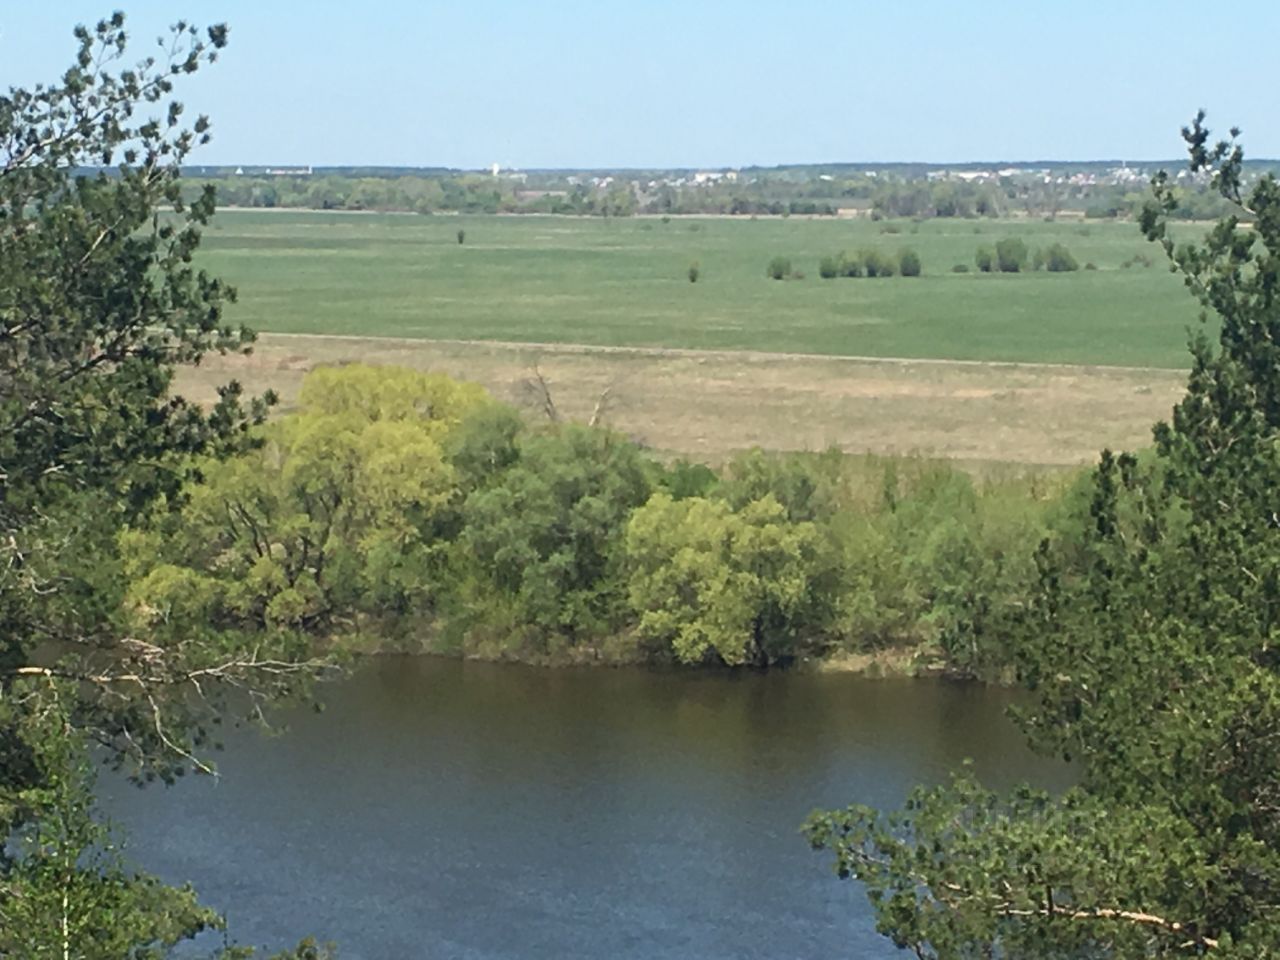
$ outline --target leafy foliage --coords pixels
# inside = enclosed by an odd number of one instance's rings
[[[821,595],[817,584],[826,561],[821,533],[812,522],[789,523],[784,508],[770,495],[749,503],[736,513],[725,502],[695,497],[675,501],[660,492],[632,516],[626,532],[626,553],[631,570],[629,599],[638,616],[636,631],[643,637],[669,645],[676,658],[683,663],[701,663],[713,655],[726,665],[765,664],[798,650],[805,627],[820,621]]]
[[[698,516],[720,525],[700,561],[708,579],[746,575],[726,543],[776,541],[777,549],[792,551],[803,586],[792,601],[750,599],[751,639],[729,656],[760,664],[805,655],[891,646],[919,650],[957,673],[986,672],[1001,663],[997,615],[1024,595],[1034,575],[1031,548],[1043,532],[1058,486],[1029,480],[978,485],[956,470],[919,461],[745,451],[718,471],[685,461],[659,467],[632,443],[602,430],[558,423],[535,427],[473,386],[411,371],[358,365],[309,373],[298,409],[258,432],[262,445],[231,460],[203,463],[204,482],[131,526],[121,537],[125,581],[119,603],[130,631],[155,643],[175,644],[191,638],[269,637],[296,650],[341,640],[363,649],[397,642],[487,657],[545,660],[680,658],[669,634],[637,628],[662,567],[678,539],[654,540],[639,564],[630,532],[638,511],[655,510],[659,492],[675,503],[699,500]],[[709,645],[693,660],[720,659],[727,642]],[[667,505],[664,517],[691,508]]]
[[[1000,272],[1013,273],[1024,271],[1027,267],[1029,260],[1028,251],[1026,245],[1022,240],[1015,238],[1005,238],[997,242],[995,250],[995,259],[996,265]]]
[[[279,627],[326,629],[361,612],[405,613],[432,609],[443,566],[442,534],[451,522],[458,481],[441,444],[464,417],[493,402],[477,387],[407,370],[355,366],[314,371],[305,381],[298,412],[263,430],[263,448],[249,456],[204,466],[205,483],[191,489],[180,512],[163,511],[151,530],[133,530],[127,538],[131,582],[126,599],[134,627],[164,636],[207,626],[258,630]]]
[[[869,278],[882,277],[892,277],[896,271],[896,262],[889,256],[873,249],[869,249],[859,252],[859,259],[864,275]]]
[[[766,268],[766,274],[770,279],[777,280],[783,280],[789,278],[792,274],[793,270],[791,262],[789,258],[780,255],[772,258]]]
[[[1017,670],[1036,698],[1022,719],[1034,745],[1078,762],[1082,786],[1057,800],[1023,791],[1001,800],[965,781],[915,797],[902,814],[887,818],[863,808],[816,816],[809,825],[810,841],[835,851],[838,871],[865,881],[884,933],[923,956],[1276,956],[1280,949],[1276,891],[1280,886],[1280,821],[1275,772],[1280,766],[1280,679],[1274,654],[1280,579],[1280,526],[1273,521],[1280,418],[1280,185],[1266,176],[1246,195],[1241,186],[1242,152],[1233,138],[1211,145],[1201,114],[1185,132],[1193,172],[1206,172],[1224,199],[1238,208],[1197,244],[1176,244],[1168,231],[1179,197],[1163,173],[1153,181],[1155,199],[1142,215],[1142,231],[1163,248],[1205,310],[1220,322],[1216,349],[1202,332],[1193,337],[1189,387],[1170,422],[1156,425],[1151,457],[1103,453],[1089,487],[1036,555],[1039,576],[1024,613],[1008,619]]]
[[[11,957],[75,957],[84,960],[112,960],[166,955],[168,947],[222,925],[217,913],[199,905],[191,888],[169,888],[154,878],[129,869],[122,860],[110,831],[93,816],[92,770],[77,741],[64,735],[71,718],[66,708],[76,697],[71,685],[59,681],[38,709],[17,711],[1,706],[6,723],[21,726],[22,742],[30,746],[31,787],[4,791],[3,800],[21,810],[4,856],[4,895],[0,899],[0,955]]]
[[[91,28],[76,28],[76,61],[58,82],[0,95],[0,759],[0,952],[6,956],[151,957],[216,922],[187,889],[171,889],[125,868],[94,814],[83,755],[90,742],[142,780],[210,768],[195,755],[225,708],[229,684],[247,691],[254,711],[265,700],[293,689],[311,667],[289,638],[191,635],[147,639],[127,632],[119,611],[126,577],[116,535],[162,499],[175,504],[198,459],[246,451],[271,398],[246,402],[233,382],[208,412],[169,393],[174,366],[216,351],[246,350],[253,335],[222,320],[233,291],[194,265],[193,256],[214,207],[211,188],[185,197],[178,181],[181,163],[210,135],[206,117],[187,125],[172,93],[176,82],[214,60],[228,38],[225,25],[201,30],[179,21],[157,56],[123,67],[127,43],[124,16],[118,13]]]
[[[525,435],[519,442],[519,458],[490,484],[469,494],[462,507],[465,525],[459,541],[468,586],[462,596],[479,600],[474,591],[481,587],[490,602],[474,605],[478,614],[498,598],[506,608],[509,624],[543,650],[550,636],[563,636],[570,645],[609,634],[619,626],[623,593],[618,574],[622,533],[627,515],[651,495],[650,474],[636,447],[605,431],[569,425],[548,432]]]
[[[1078,261],[1062,243],[1054,243],[1048,247],[1044,254],[1044,265],[1049,272],[1073,272],[1079,269]]]

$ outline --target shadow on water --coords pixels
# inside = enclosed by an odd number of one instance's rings
[[[810,852],[797,830],[811,809],[857,802],[896,807],[915,782],[939,782],[968,757],[985,783],[1002,787],[1025,779],[1049,788],[1066,785],[1066,769],[1030,755],[1004,712],[1012,693],[943,681],[862,679],[840,675],[664,672],[638,669],[551,670],[417,658],[381,658],[327,691],[325,713],[292,715],[284,738],[236,735],[221,760],[222,779],[141,791],[107,779],[101,790],[106,808],[131,833],[131,856],[169,881],[193,881],[207,901],[225,909],[240,941],[280,947],[310,933],[339,942],[344,960],[396,958],[731,958],[890,957],[899,954],[874,933],[871,914],[856,887],[833,880],[829,862]]]

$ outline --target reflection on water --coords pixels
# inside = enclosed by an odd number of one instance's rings
[[[385,658],[327,690],[325,713],[291,715],[286,737],[237,736],[220,762],[223,778],[139,791],[113,780],[102,784],[107,810],[131,832],[131,856],[169,881],[194,881],[206,901],[225,910],[240,941],[281,947],[310,933],[339,942],[344,960],[407,958],[773,958],[888,957],[900,954],[878,937],[858,888],[833,880],[829,862],[809,851],[797,828],[814,807],[862,803],[896,807],[914,782],[941,780],[966,757],[986,783],[999,786],[1025,779],[1050,787],[1066,782],[1063,768],[1030,756],[1004,714],[1008,692],[933,681],[866,680],[837,675],[657,672],[639,669],[549,670],[415,658]]]

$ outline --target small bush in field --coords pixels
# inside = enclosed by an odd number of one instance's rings
[[[1053,243],[1045,252],[1044,257],[1046,269],[1051,272],[1073,272],[1079,270],[1079,265],[1077,261],[1067,248],[1062,243]]]

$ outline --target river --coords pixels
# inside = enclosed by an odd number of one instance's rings
[[[893,808],[915,782],[938,782],[968,757],[985,782],[999,787],[1023,780],[1058,788],[1068,779],[1064,767],[1030,755],[1005,713],[1010,691],[930,680],[874,680],[834,674],[669,672],[635,669],[542,669],[419,658],[381,658],[323,691],[325,712],[291,712],[283,737],[238,732],[219,759],[220,779],[190,778],[173,788],[137,789],[107,777],[100,790],[107,813],[129,831],[128,855],[169,882],[193,881],[206,902],[225,910],[238,942],[282,948],[309,934],[338,942],[342,960],[664,958],[873,958],[902,956],[875,932],[871,913],[858,886],[835,880],[829,856],[811,852],[797,830],[811,809],[857,802]]]

